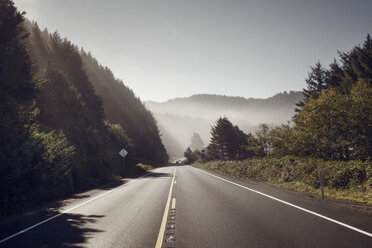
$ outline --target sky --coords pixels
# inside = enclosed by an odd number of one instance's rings
[[[75,44],[92,53],[102,65],[109,67],[117,78],[121,79],[143,100],[163,101],[177,97],[184,97],[201,93],[260,98],[266,98],[283,91],[300,90],[305,87],[305,79],[311,67],[318,61],[327,66],[337,55],[337,51],[348,51],[354,46],[362,43],[368,33],[372,34],[371,0],[220,0],[39,0],[13,0],[19,10],[27,12],[26,17],[37,22],[41,28],[45,27],[51,32],[57,31]]]

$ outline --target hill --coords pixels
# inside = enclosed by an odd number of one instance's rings
[[[81,55],[87,75],[95,90],[96,94],[102,98],[105,116],[110,122],[120,124],[133,142],[135,150],[136,156],[141,158],[159,163],[167,163],[168,156],[159,135],[159,130],[154,118],[150,111],[146,109],[139,98],[135,96],[134,92],[130,89],[120,80],[116,79],[110,69],[99,64],[97,60],[89,53],[81,50]]]
[[[240,127],[246,132],[255,132],[260,123],[268,123],[274,125],[279,125],[290,120],[294,112],[295,104],[304,98],[301,91],[291,91],[277,94],[271,97],[265,99],[261,99],[215,95],[201,94],[183,98],[177,98],[162,102],[146,101],[145,104],[153,113],[158,122],[164,143],[170,156],[174,158],[182,156],[183,152],[190,144],[191,137],[194,132],[199,133],[205,144],[209,142],[210,135],[209,133],[210,127],[219,117],[224,116],[228,117],[232,122]]]
[[[0,39],[0,189],[0,216],[6,215],[84,190],[118,180],[122,176],[129,176],[142,170],[136,166],[137,161],[145,159],[159,163],[166,163],[168,159],[165,149],[161,142],[156,122],[151,114],[133,92],[120,81],[115,79],[111,71],[99,65],[95,59],[55,32],[51,34],[46,29],[41,31],[37,24],[25,21],[22,14],[17,11],[12,1],[3,1],[0,11],[1,34]],[[124,146],[129,152],[125,168],[118,153]]]

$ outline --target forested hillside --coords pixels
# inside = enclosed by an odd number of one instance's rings
[[[120,124],[126,131],[129,137],[133,141],[135,148],[136,156],[161,163],[166,162],[168,158],[164,147],[161,141],[157,125],[150,111],[145,108],[140,99],[135,96],[132,90],[125,86],[122,81],[115,78],[109,68],[101,66],[95,58],[89,53],[82,51],[81,54],[85,69],[89,78],[93,85],[97,94],[102,98],[105,116],[111,122]]]
[[[256,132],[260,123],[267,123],[279,125],[290,120],[293,114],[297,103],[304,98],[302,92],[287,92],[279,93],[272,97],[265,99],[260,99],[214,95],[209,95],[205,94],[192,96],[187,98],[178,98],[159,103],[147,100],[146,104],[153,113],[159,123],[159,126],[163,134],[162,138],[170,156],[176,158],[182,157],[183,152],[190,144],[190,140],[194,132],[198,133],[206,144],[210,138],[210,128],[219,117],[226,116],[241,128],[244,132]]]
[[[276,95],[265,99],[261,99],[215,95],[211,95],[205,94],[195,95],[185,98],[177,98],[169,100],[165,102],[159,103],[151,101],[147,101],[146,104],[154,113],[170,113],[182,116],[185,115],[187,116],[198,117],[209,120],[215,120],[223,114],[234,120],[243,120],[253,125],[257,125],[262,122],[269,123],[280,124],[290,119],[293,114],[295,103],[303,99],[303,94],[300,92],[290,91],[276,94]]]
[[[25,23],[23,15],[18,12],[11,0],[1,0],[0,21],[0,92],[0,215],[4,215],[37,205],[49,200],[64,196],[112,181],[135,171],[136,157],[150,159],[159,163],[167,163],[167,155],[161,142],[156,124],[153,118],[134,94],[120,82],[115,80],[111,72],[98,66],[86,68],[82,57],[88,56],[65,38],[61,38],[58,33],[49,34],[47,30],[41,31],[35,23]],[[115,97],[124,103],[116,119],[110,116],[116,111],[109,108],[111,103],[105,104],[102,99],[109,99],[108,95],[99,96],[96,92],[95,85],[105,85],[111,91],[116,91]],[[118,153],[123,147],[129,151],[127,167],[123,168],[122,160]],[[112,81],[116,83],[116,88],[113,89]],[[93,75],[93,69],[99,70]]]

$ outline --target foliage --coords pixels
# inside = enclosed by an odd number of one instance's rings
[[[210,143],[207,148],[206,156],[208,160],[236,160],[243,159],[247,158],[250,154],[246,151],[247,141],[247,135],[236,126],[234,126],[226,117],[217,119],[215,126],[212,127],[211,132],[211,139]]]
[[[142,168],[143,170],[148,171],[154,168],[150,165],[145,164],[141,163],[137,163],[136,166]]]
[[[201,138],[199,134],[194,132],[192,137],[191,138],[191,142],[190,149],[193,151],[197,150],[201,151],[205,147],[204,143]]]
[[[73,192],[73,184],[71,174],[72,159],[75,153],[75,146],[71,144],[62,130],[54,130],[39,124],[36,119],[39,111],[36,107],[36,97],[38,93],[38,88],[43,82],[38,75],[33,74],[31,68],[31,61],[24,47],[24,40],[27,36],[21,25],[23,18],[16,10],[12,2],[2,0],[0,11],[1,25],[0,58],[0,106],[1,110],[0,121],[0,139],[1,143],[0,150],[0,215],[8,214],[34,205],[49,199],[63,196]]]
[[[160,133],[156,121],[149,110],[147,110],[138,97],[136,97],[132,90],[125,86],[123,82],[115,78],[112,72],[107,67],[103,67],[91,54],[81,50],[80,52],[81,58],[84,64],[84,68],[90,81],[94,87],[95,91],[103,100],[103,106],[106,117],[110,122],[120,124],[122,128],[126,131],[128,137],[132,140],[133,148],[136,156],[159,163],[166,163],[168,160],[168,156],[160,138]]]
[[[140,146],[135,147],[129,136],[150,136],[140,141],[147,142],[149,154],[159,161],[166,161],[167,156],[161,143],[155,121],[152,116],[133,95],[125,96],[135,104],[128,106],[128,114],[141,115],[141,111],[147,113],[143,120],[133,118],[132,126],[138,121],[138,128],[130,130],[130,134],[120,125],[106,120],[101,97],[97,95],[84,67],[82,56],[76,46],[66,39],[62,39],[58,33],[49,34],[47,30],[41,31],[36,24],[25,23],[22,15],[16,9],[11,0],[0,0],[0,160],[0,216],[19,211],[39,204],[118,179],[118,177],[136,174],[144,170],[134,165],[138,162],[133,157]],[[129,152],[125,169],[118,153],[124,146]],[[131,108],[139,103],[139,108]]]
[[[316,156],[329,159],[364,159],[372,154],[372,84],[365,80],[360,80],[352,88],[350,94],[345,95],[338,92],[332,88],[326,90],[321,93],[318,99],[312,99],[305,105],[300,113],[294,118],[295,130],[299,136],[308,136],[308,148],[305,148],[309,154],[316,154]]]
[[[198,150],[192,151],[189,146],[184,153],[184,157],[188,160],[186,161],[191,164],[198,160],[200,160],[202,157],[202,153]]]
[[[285,156],[280,158],[273,157],[267,158],[260,158],[238,161],[215,161],[204,163],[197,162],[192,165],[201,168],[211,170],[224,174],[240,178],[245,180],[249,179],[259,181],[310,192],[318,194],[320,193],[319,189],[320,185],[317,166],[321,165],[323,173],[325,190],[326,196],[351,200],[372,204],[371,192],[372,188],[371,179],[372,181],[372,165],[371,161],[362,161],[358,160],[344,161],[327,161],[320,159],[314,159]]]
[[[275,156],[295,155],[300,156],[309,156],[337,160],[366,159],[372,156],[372,93],[372,41],[369,34],[362,46],[357,46],[347,53],[340,53],[341,63],[333,62],[326,70],[319,62],[312,68],[306,81],[307,87],[304,91],[305,99],[298,104],[297,114],[293,118],[293,122],[277,127],[270,128],[262,126],[256,136],[259,141],[257,147],[263,146],[264,153],[260,156],[270,155]]]
[[[336,60],[329,65],[329,69],[322,66],[319,61],[314,67],[311,67],[311,71],[306,80],[307,88],[303,89],[303,92],[305,99],[300,101],[297,105],[299,107],[296,112],[300,112],[304,105],[311,99],[317,99],[322,91],[332,88],[342,94],[349,94],[352,88],[360,78],[368,81],[372,79],[372,40],[370,35],[368,33],[367,37],[362,46],[356,46],[349,52],[339,52],[340,63]]]
[[[307,87],[306,89],[303,89],[303,94],[305,97],[305,99],[300,101],[297,105],[299,107],[303,107],[308,100],[309,99],[314,99],[318,97],[321,92],[325,89],[326,89],[329,84],[328,79],[329,81],[328,74],[329,74],[319,61],[318,61],[314,67],[311,67],[311,71],[308,75],[308,78],[304,81],[306,81]]]

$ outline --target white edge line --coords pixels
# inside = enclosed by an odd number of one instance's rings
[[[132,182],[147,176],[148,175],[152,173],[153,172],[150,172],[140,177],[130,181],[111,190],[101,194],[89,200],[78,205],[63,211],[60,213],[31,226],[20,231],[1,240],[0,239],[0,244],[19,235],[28,231],[36,227],[52,220],[68,212],[86,204],[97,199],[102,197],[107,194],[122,187],[127,185]]]
[[[194,168],[199,170],[204,173],[224,181],[240,187],[261,195],[271,199],[282,203],[298,209],[303,211],[314,215],[327,220],[355,231],[370,237],[372,237],[372,234],[366,231],[357,228],[352,226],[336,220],[317,213],[307,209],[298,206],[280,199],[274,197],[258,191],[236,183],[217,176],[200,169],[194,167]]]

